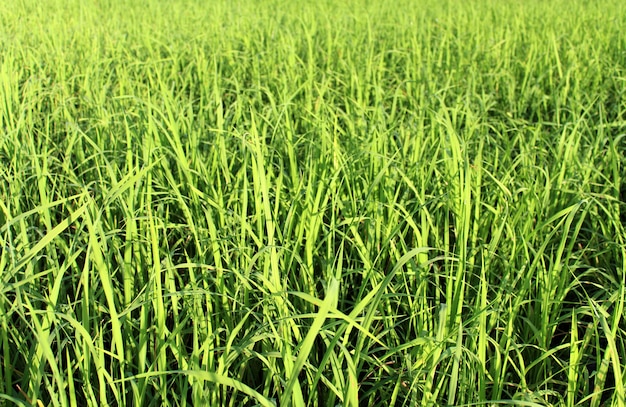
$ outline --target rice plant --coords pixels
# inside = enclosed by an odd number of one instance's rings
[[[192,406],[196,405],[251,406],[624,406],[626,402],[626,180],[626,5],[618,1],[437,1],[327,0],[315,2],[275,0],[243,1],[18,0],[0,8],[0,401],[23,406]]]

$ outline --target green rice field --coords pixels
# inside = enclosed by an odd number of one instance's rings
[[[626,6],[623,0],[395,0],[231,0],[14,0],[0,3],[0,405],[35,406],[561,406],[626,406]]]

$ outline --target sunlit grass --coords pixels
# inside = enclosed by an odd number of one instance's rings
[[[626,11],[621,2],[456,2],[281,2],[124,1],[26,0],[0,7],[0,295],[0,400],[20,405],[278,405],[282,406],[495,405],[621,406],[625,405],[626,193]]]

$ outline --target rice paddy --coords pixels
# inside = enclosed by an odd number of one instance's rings
[[[318,2],[272,0],[240,1],[20,0],[0,6],[0,402],[26,406],[441,406],[625,406],[626,367],[626,4],[619,1],[438,1],[326,0]]]

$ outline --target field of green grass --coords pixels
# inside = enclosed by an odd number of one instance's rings
[[[14,0],[0,4],[0,405],[73,406],[566,406],[626,406],[626,3],[622,1],[458,0],[320,0],[214,0]]]

